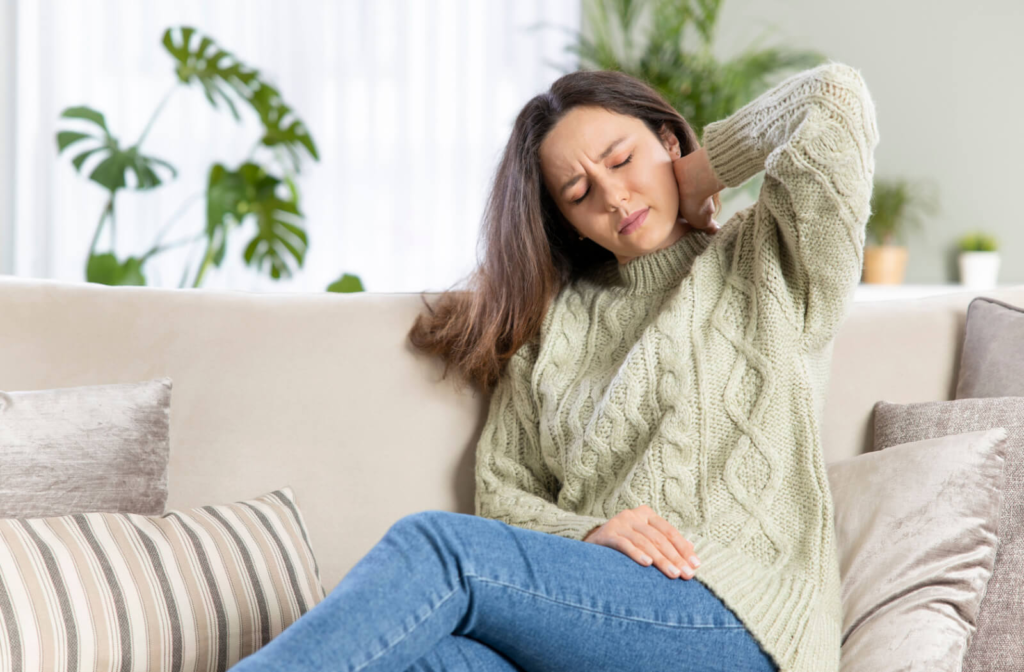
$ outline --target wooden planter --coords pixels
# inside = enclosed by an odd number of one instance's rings
[[[904,279],[908,255],[908,249],[904,246],[882,245],[880,246],[865,246],[864,251],[864,264],[862,282],[872,284],[902,284]]]

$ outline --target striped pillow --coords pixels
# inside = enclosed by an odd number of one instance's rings
[[[302,517],[289,487],[248,501],[169,512],[161,516],[109,513],[87,513],[48,518],[0,520],[0,672],[44,672],[221,671],[260,648],[325,597]]]

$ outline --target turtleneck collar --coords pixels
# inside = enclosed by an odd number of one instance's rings
[[[627,294],[648,294],[662,292],[678,285],[689,272],[695,258],[706,249],[714,235],[720,235],[721,231],[711,235],[699,230],[691,230],[670,246],[636,257],[625,264],[611,263],[598,276],[608,284],[622,288]]]

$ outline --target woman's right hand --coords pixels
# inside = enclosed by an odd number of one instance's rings
[[[583,541],[609,547],[619,551],[645,566],[655,564],[668,578],[692,578],[693,572],[700,564],[694,553],[692,543],[684,538],[682,534],[645,504],[635,508],[622,511],[602,525],[592,530],[584,537]]]
[[[705,147],[701,147],[689,154],[673,160],[672,165],[679,193],[679,215],[691,229],[701,230],[710,234],[717,232],[720,226],[715,219],[716,207],[713,196],[723,190],[726,185],[720,181],[712,169]]]

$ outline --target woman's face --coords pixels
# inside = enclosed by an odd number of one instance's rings
[[[666,129],[661,137],[655,136],[641,119],[596,107],[576,107],[569,111],[551,130],[542,142],[540,149],[541,169],[546,186],[560,210],[578,233],[614,253],[620,264],[673,244],[690,230],[679,214],[679,190],[671,162],[680,156],[680,145],[675,135]],[[649,209],[641,226],[630,232],[620,233],[621,224],[630,214]]]

